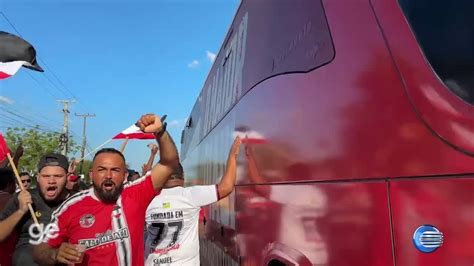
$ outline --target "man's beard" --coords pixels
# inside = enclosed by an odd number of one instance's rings
[[[102,202],[110,204],[111,203],[116,203],[117,200],[121,194],[122,191],[124,186],[122,182],[118,187],[113,181],[109,180],[106,180],[99,186],[94,183],[94,188],[95,192],[98,197]],[[105,183],[113,183],[115,187],[114,190],[110,191],[106,191],[103,187]]]

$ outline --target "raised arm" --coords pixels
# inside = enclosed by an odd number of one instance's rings
[[[236,137],[230,149],[227,161],[226,168],[225,172],[218,185],[219,198],[223,198],[229,195],[233,190],[236,182],[237,168],[237,157],[239,153],[241,141],[239,137]]]
[[[173,172],[179,161],[178,153],[175,145],[171,137],[166,130],[166,124],[167,123],[163,124],[160,117],[152,114],[148,114],[141,117],[138,121],[136,125],[143,131],[149,133],[154,133],[155,136],[158,143],[160,155],[160,160],[158,164],[154,166],[151,172],[153,186],[155,190],[160,189],[168,179]]]
[[[147,174],[145,173],[152,169],[153,163],[155,158],[158,151],[159,150],[157,145],[156,144],[152,144],[151,148],[151,152],[147,163],[142,166],[142,175],[143,175]]]

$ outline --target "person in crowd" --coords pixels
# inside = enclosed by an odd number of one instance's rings
[[[32,253],[32,245],[30,244],[31,236],[29,232],[30,227],[34,222],[29,211],[28,204],[32,204],[35,215],[40,224],[47,225],[50,220],[51,214],[66,198],[69,194],[65,191],[66,177],[68,166],[68,161],[66,157],[60,154],[51,153],[44,156],[39,161],[38,166],[37,189],[30,191],[26,190],[22,190],[16,195],[12,197],[0,213],[0,242],[5,241],[15,230],[19,235],[19,239],[13,257],[13,265],[19,265],[23,266],[36,265],[33,260]]]
[[[53,264],[57,263],[87,265],[143,265],[144,244],[144,215],[147,207],[156,194],[160,193],[161,189],[179,162],[177,150],[171,137],[166,131],[166,123],[162,124],[161,118],[156,115],[148,114],[143,116],[138,120],[137,125],[143,132],[154,133],[160,148],[160,161],[153,168],[149,174],[133,182],[124,183],[128,174],[124,157],[122,153],[115,149],[107,148],[100,150],[94,156],[90,173],[93,183],[93,188],[76,194],[70,198],[59,208],[53,214],[50,222],[58,228],[55,234],[51,234],[45,238],[44,242],[34,247],[34,257],[39,264]]]
[[[240,137],[236,137],[230,149],[227,161],[225,173],[218,184],[199,186],[184,187],[184,176],[181,164],[178,165],[171,177],[166,183],[163,190],[160,195],[156,196],[148,207],[146,214],[147,234],[145,244],[145,255],[146,261],[145,265],[187,265],[191,266],[200,265],[199,254],[198,225],[200,207],[216,202],[221,199],[228,196],[233,190],[236,182],[237,168],[237,159],[241,143]]]
[[[140,174],[136,171],[132,169],[130,169],[128,170],[128,174],[127,181],[130,182],[131,182],[140,178]]]
[[[15,191],[15,177],[13,172],[11,169],[3,168],[0,171],[0,211],[3,210],[9,200],[12,198]],[[12,262],[12,258],[15,248],[18,237],[17,232],[12,232],[4,241],[0,242],[0,265],[5,266],[10,266]]]
[[[23,187],[27,190],[29,190],[31,186],[32,180],[31,176],[26,172],[22,172],[19,174]]]
[[[159,149],[157,145],[155,144],[149,144],[148,146],[150,149],[150,155],[148,160],[147,163],[142,165],[142,175],[144,175],[149,171],[151,170],[154,160],[157,154]]]
[[[70,196],[71,196],[81,191],[80,183],[80,179],[78,175],[76,174],[76,170],[78,162],[73,158],[69,166],[67,176],[66,190],[69,192]]]

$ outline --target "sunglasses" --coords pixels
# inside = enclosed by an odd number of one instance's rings
[[[28,180],[21,180],[22,183],[30,183],[33,181],[30,179],[26,179]]]

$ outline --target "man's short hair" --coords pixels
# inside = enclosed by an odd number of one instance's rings
[[[39,161],[38,166],[38,172],[40,172],[44,167],[49,166],[58,166],[62,168],[66,171],[67,174],[69,166],[69,165],[67,157],[61,154],[53,153],[52,153],[44,155]]]
[[[125,159],[122,153],[116,149],[114,148],[104,148],[100,150],[94,155],[94,157],[92,162],[93,164],[97,156],[103,153],[107,153],[118,154],[123,160],[125,164]]]
[[[182,166],[179,162],[169,179],[180,179],[184,180],[184,171]]]
[[[28,172],[22,172],[19,174],[20,177],[25,176],[31,177],[30,176]]]
[[[0,168],[0,190],[3,190],[7,188],[9,184],[15,183],[15,178],[14,173],[11,169],[7,168]]]

